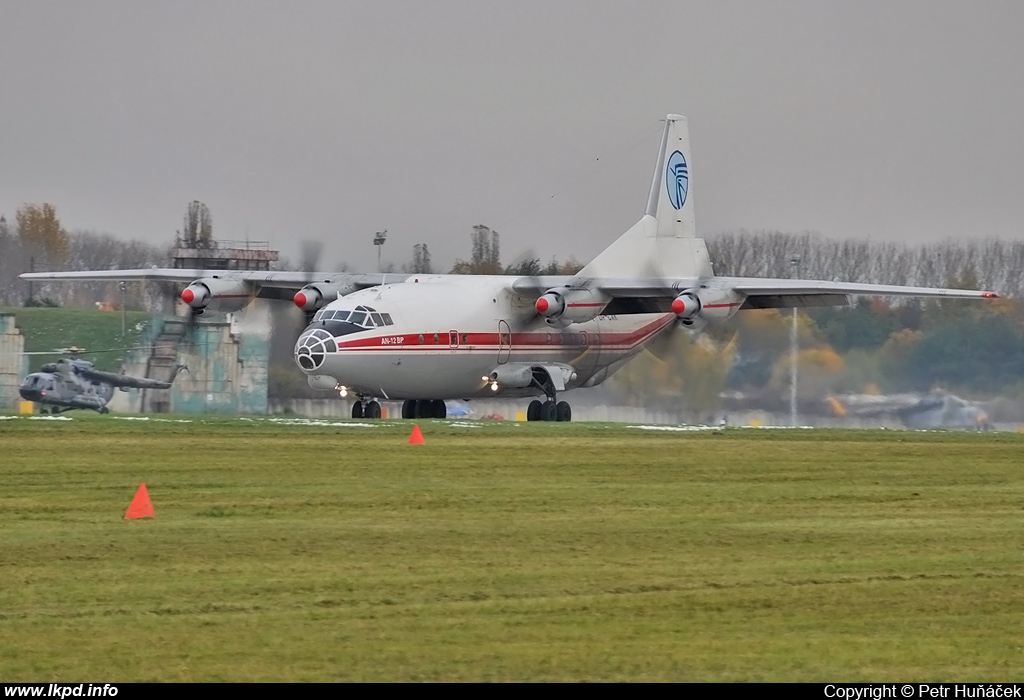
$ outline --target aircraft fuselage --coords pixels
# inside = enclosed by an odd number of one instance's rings
[[[647,343],[677,321],[675,314],[598,315],[594,319],[562,328],[550,325],[536,313],[533,299],[524,299],[509,289],[508,277],[467,276],[460,278],[423,275],[403,283],[387,285],[352,293],[325,306],[300,337],[296,346],[296,361],[307,375],[321,379],[321,388],[330,389],[336,384],[359,394],[391,399],[458,399],[533,396],[545,393],[538,388],[499,385],[496,391],[486,378],[499,367],[526,364],[567,366],[573,370],[564,377],[566,389],[599,384]],[[357,313],[358,308],[369,309],[386,323],[365,330],[330,318],[336,312]],[[303,358],[301,349],[312,333],[325,339]]]

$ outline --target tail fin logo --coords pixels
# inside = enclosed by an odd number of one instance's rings
[[[688,168],[685,158],[681,152],[677,150],[669,157],[665,179],[669,200],[673,207],[677,210],[681,209],[685,203],[688,191]]]

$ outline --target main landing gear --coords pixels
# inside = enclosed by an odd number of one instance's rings
[[[570,405],[564,401],[558,401],[555,386],[545,371],[535,369],[533,376],[533,386],[542,391],[547,396],[547,401],[533,400],[529,405],[527,411],[527,421],[548,421],[567,422],[571,421],[572,413]]]
[[[372,400],[367,401],[360,399],[353,403],[352,410],[352,418],[363,419],[377,419],[381,418],[381,406],[376,400]]]
[[[446,403],[442,400],[438,400],[421,399],[419,400],[407,400],[403,402],[402,411],[402,418],[406,419],[425,418],[445,419],[447,415]]]
[[[551,398],[545,401],[533,400],[529,405],[527,411],[527,421],[546,421],[569,422],[572,416],[571,407],[567,402],[563,401],[557,402]]]

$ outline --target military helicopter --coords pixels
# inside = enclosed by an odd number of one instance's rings
[[[74,347],[54,351],[68,356],[54,362],[43,364],[39,371],[28,375],[19,387],[21,398],[41,404],[41,413],[56,414],[75,409],[90,409],[102,414],[110,413],[107,407],[116,387],[126,392],[129,388],[151,389],[169,389],[180,371],[187,371],[187,366],[179,364],[175,366],[168,381],[109,372],[96,369],[93,363],[79,358],[86,350]],[[31,354],[55,354],[51,353],[26,353]]]
[[[935,390],[927,394],[863,395],[846,395],[829,397],[828,401],[835,415],[865,417],[889,415],[899,418],[906,427],[917,429],[952,429],[986,431],[992,429],[987,412],[978,404],[941,390]]]

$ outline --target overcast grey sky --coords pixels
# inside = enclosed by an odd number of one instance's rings
[[[1024,2],[699,2],[520,0],[509,2],[188,1],[0,1],[0,212],[11,218],[22,203],[51,201],[69,229],[90,229],[153,242],[169,242],[191,199],[210,206],[217,238],[269,239],[291,257],[305,238],[326,240],[324,269],[344,260],[357,269],[375,268],[374,230],[389,229],[384,258],[400,264],[410,258],[413,243],[426,243],[441,266],[468,255],[470,226],[481,222],[501,231],[504,261],[529,248],[541,256],[591,258],[642,215],[664,114],[677,111],[690,118],[693,187],[699,231],[704,235],[735,228],[821,231],[825,235],[911,240],[1024,235]]]

